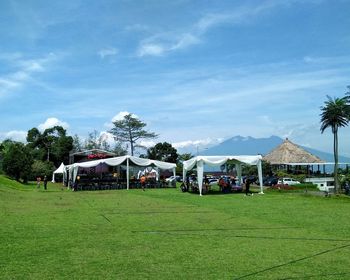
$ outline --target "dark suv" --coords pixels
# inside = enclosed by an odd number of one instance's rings
[[[269,177],[265,177],[263,180],[263,185],[266,186],[273,186],[277,184],[278,182],[278,178],[273,176]]]

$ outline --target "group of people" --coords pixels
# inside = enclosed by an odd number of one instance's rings
[[[47,190],[47,185],[48,179],[47,181],[47,176],[45,175],[43,179],[43,181],[44,189]],[[37,187],[39,190],[41,183],[41,178],[39,175],[37,178]]]

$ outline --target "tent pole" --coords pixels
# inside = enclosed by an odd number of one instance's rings
[[[199,191],[200,196],[202,196],[203,179],[204,163],[202,160],[199,160],[197,163],[197,180]]]
[[[129,157],[127,157],[127,190],[129,190]]]
[[[264,194],[263,189],[263,183],[262,168],[262,162],[263,161],[259,160],[258,165],[258,172],[259,180],[260,190],[260,194]]]

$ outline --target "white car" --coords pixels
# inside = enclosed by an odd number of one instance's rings
[[[208,179],[209,185],[213,185],[217,184],[219,180],[214,178],[210,178]]]
[[[283,178],[278,180],[278,184],[291,185],[295,185],[300,184],[300,182],[294,179],[290,178]]]
[[[166,182],[171,182],[175,180],[178,182],[182,181],[181,180],[181,177],[179,176],[171,176],[165,179]]]

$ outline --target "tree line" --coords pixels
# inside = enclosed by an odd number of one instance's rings
[[[56,126],[46,129],[42,132],[35,128],[29,130],[26,137],[27,143],[19,142],[7,139],[0,143],[0,171],[17,180],[25,183],[29,180],[33,180],[38,176],[51,176],[53,171],[62,163],[69,164],[69,157],[70,153],[86,150],[100,149],[112,152],[117,156],[127,155],[129,149],[131,155],[134,155],[136,149],[147,152],[141,153],[140,157],[169,162],[178,164],[178,171],[181,172],[182,161],[190,159],[193,155],[189,154],[179,155],[176,149],[170,144],[166,142],[158,143],[153,147],[147,149],[138,142],[143,139],[153,139],[158,137],[158,135],[145,129],[146,124],[131,114],[127,114],[123,119],[113,122],[113,128],[109,131],[115,140],[113,145],[102,135],[97,131],[90,132],[85,140],[81,140],[78,135],[71,136],[67,135],[67,131],[61,126]]]

